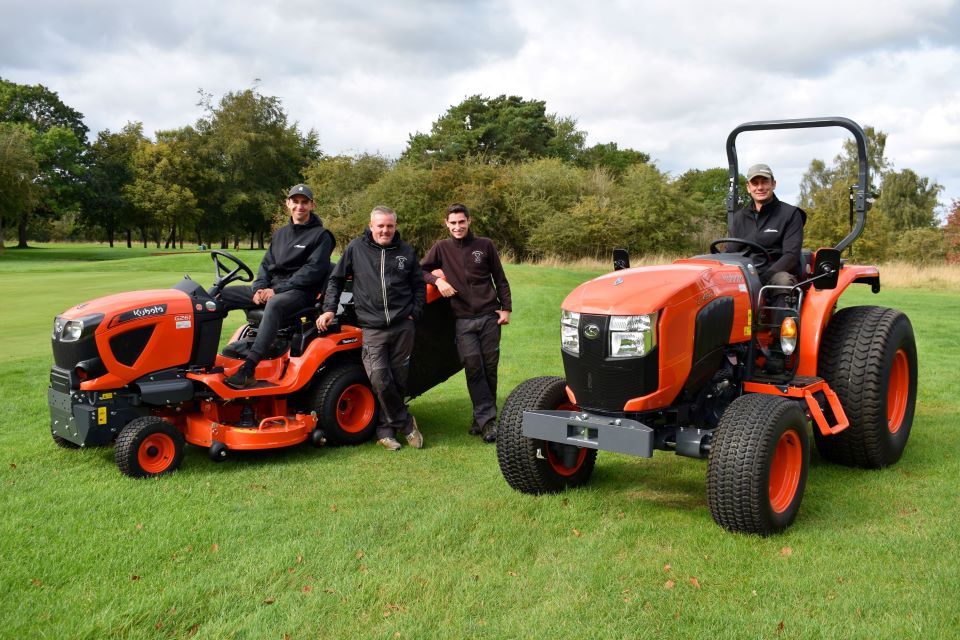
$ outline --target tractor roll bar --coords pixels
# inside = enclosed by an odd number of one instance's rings
[[[729,169],[729,184],[727,200],[727,216],[728,226],[737,207],[738,199],[737,191],[739,171],[735,140],[740,133],[747,131],[829,127],[835,126],[845,128],[851,132],[856,142],[858,155],[858,183],[854,185],[856,220],[854,229],[834,247],[841,252],[845,249],[862,233],[865,224],[866,210],[866,195],[868,187],[868,163],[866,143],[866,136],[863,130],[856,122],[844,117],[825,117],[823,118],[789,119],[747,122],[736,127],[728,136],[726,146]]]

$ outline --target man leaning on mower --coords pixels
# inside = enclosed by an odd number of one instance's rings
[[[220,294],[226,310],[265,308],[254,343],[241,367],[224,381],[228,386],[238,389],[251,387],[256,383],[255,368],[271,345],[282,322],[306,307],[312,305],[323,288],[331,268],[330,257],[336,240],[313,212],[315,206],[312,192],[307,185],[298,184],[289,191],[285,204],[290,213],[290,222],[276,231],[261,262],[256,279],[249,285],[229,286]]]
[[[404,400],[415,333],[415,321],[420,318],[426,301],[425,283],[422,271],[413,248],[399,238],[396,213],[388,207],[378,206],[371,212],[369,226],[362,236],[351,241],[331,274],[323,302],[323,311],[316,323],[319,330],[325,331],[333,321],[340,297],[348,277],[353,276],[353,298],[358,323],[362,331],[361,359],[380,407],[380,415],[377,430],[378,444],[391,451],[402,448],[396,434],[403,434],[410,445],[418,449],[423,448],[423,438]]]
[[[747,171],[747,189],[752,199],[751,203],[734,213],[729,229],[729,236],[754,242],[766,248],[771,255],[772,261],[766,264],[758,264],[757,270],[763,284],[782,286],[793,286],[797,284],[801,268],[801,253],[803,238],[803,228],[806,218],[805,212],[797,207],[780,201],[775,194],[776,182],[769,166],[765,164],[754,164]],[[727,250],[739,250],[736,245]]]

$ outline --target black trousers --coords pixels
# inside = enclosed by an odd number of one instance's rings
[[[264,308],[264,314],[257,331],[257,335],[247,357],[255,363],[259,362],[275,338],[281,323],[291,318],[299,311],[310,305],[314,300],[304,291],[292,289],[275,295],[264,305],[255,304],[252,299],[255,292],[250,285],[237,285],[225,288],[220,295],[226,310]]]
[[[364,367],[380,406],[380,420],[377,426],[377,438],[395,437],[398,432],[405,435],[412,433],[412,419],[404,400],[415,334],[415,325],[412,320],[406,319],[390,327],[383,329],[362,328],[362,347],[361,356]]]
[[[473,416],[480,427],[497,418],[497,389],[498,367],[500,352],[501,326],[497,323],[498,314],[494,313],[474,318],[457,318],[455,324],[456,345],[461,362],[464,368],[468,390],[473,406]]]

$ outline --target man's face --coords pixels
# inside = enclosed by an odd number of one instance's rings
[[[761,205],[768,203],[772,200],[776,184],[775,180],[762,176],[754,176],[747,184],[748,191],[756,204]]]
[[[391,243],[395,234],[397,226],[395,217],[389,214],[377,212],[372,217],[369,225],[374,241],[379,245],[385,246]]]
[[[455,212],[447,215],[446,225],[451,235],[457,239],[463,239],[467,234],[470,224],[470,219],[462,212]]]
[[[304,224],[308,219],[315,206],[314,202],[303,195],[297,194],[286,200],[286,205],[295,224]]]

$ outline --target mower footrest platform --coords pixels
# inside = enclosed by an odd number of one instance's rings
[[[636,420],[624,418],[614,418],[582,412],[555,410],[530,410],[523,413],[522,433],[525,437],[598,450],[611,451],[652,458],[654,438],[654,429]]]

